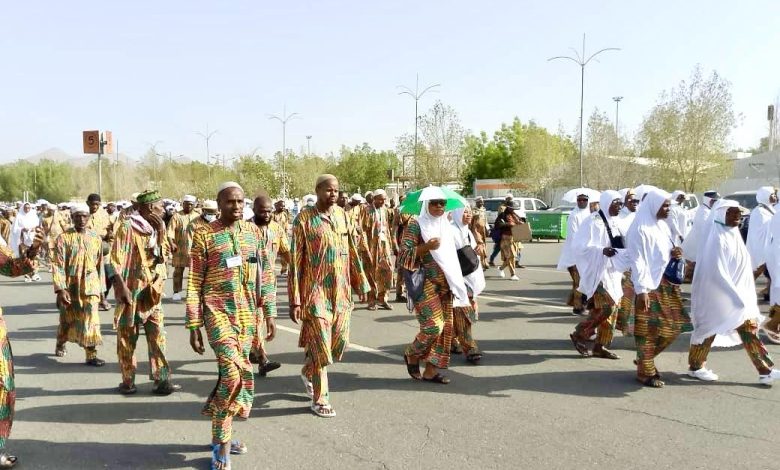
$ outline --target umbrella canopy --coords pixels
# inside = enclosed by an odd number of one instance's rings
[[[577,196],[583,194],[588,196],[589,202],[598,202],[600,196],[599,192],[589,188],[580,187],[567,191],[561,199],[566,202],[573,203],[577,203]]]
[[[469,204],[461,195],[456,192],[445,187],[428,186],[424,189],[408,193],[400,206],[401,213],[415,215],[419,215],[422,209],[422,205],[424,201],[435,200],[441,199],[446,200],[445,211],[449,211],[465,207]]]

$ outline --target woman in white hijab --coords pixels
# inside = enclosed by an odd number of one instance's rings
[[[693,280],[692,293],[691,316],[694,328],[689,353],[689,376],[705,381],[718,381],[718,375],[705,367],[708,354],[712,346],[729,347],[743,343],[747,353],[759,373],[759,382],[767,386],[780,377],[780,370],[773,370],[773,363],[766,349],[757,336],[761,315],[759,311],[750,256],[738,230],[741,215],[737,201],[723,200],[713,211],[713,220],[707,240],[702,246],[702,253],[699,257]]]
[[[32,245],[35,235],[35,230],[40,224],[40,220],[36,210],[32,207],[30,203],[24,203],[11,228],[11,234],[10,247],[15,257],[21,257],[24,252]],[[39,281],[40,277],[37,272],[37,267],[32,274],[28,274],[24,276],[25,282]]]
[[[585,343],[598,330],[592,356],[609,359],[619,359],[619,356],[607,348],[613,339],[613,331],[617,308],[623,296],[622,278],[627,268],[624,245],[624,235],[618,223],[619,212],[623,204],[623,199],[618,192],[609,190],[601,193],[599,204],[601,209],[594,213],[583,222],[574,240],[577,269],[580,275],[579,290],[588,298],[589,317],[581,321],[570,336],[576,350],[584,357],[590,357],[591,353]]]
[[[562,271],[568,271],[572,280],[572,287],[567,301],[567,305],[571,306],[573,315],[582,315],[585,310],[583,304],[586,299],[582,299],[582,294],[578,292],[579,276],[576,265],[576,261],[573,249],[573,241],[580,226],[591,213],[589,205],[589,194],[579,194],[577,197],[577,206],[569,213],[567,221],[567,236],[560,254],[557,270]]]
[[[484,272],[480,264],[474,272],[463,277],[469,293],[470,306],[466,307],[455,307],[453,311],[454,337],[461,347],[462,351],[469,362],[476,365],[481,360],[482,356],[477,344],[472,335],[472,326],[478,319],[478,307],[475,299],[485,288],[485,281]],[[456,249],[459,250],[467,245],[476,250],[477,244],[475,238],[469,227],[472,220],[472,212],[470,207],[464,207],[451,212],[453,228],[453,235]]]
[[[467,288],[460,269],[451,226],[445,214],[446,199],[440,188],[430,187],[420,198],[425,197],[419,217],[410,221],[403,234],[398,261],[399,266],[404,272],[409,299],[413,305],[420,328],[413,342],[406,348],[404,356],[408,372],[413,379],[443,384],[447,384],[451,381],[436,370],[448,368],[453,330],[453,307],[470,307]],[[424,371],[420,373],[420,362],[426,362]]]
[[[646,386],[658,388],[665,386],[655,366],[654,359],[684,331],[691,331],[690,319],[682,303],[680,286],[671,282],[665,275],[665,270],[672,257],[681,261],[683,255],[682,250],[674,245],[670,229],[664,220],[669,214],[671,203],[669,194],[660,190],[652,190],[646,194],[635,219],[628,233],[627,242],[627,250],[631,268],[634,287],[636,293],[635,316],[636,320],[634,333],[637,347],[637,380]]]
[[[746,243],[748,252],[750,254],[752,270],[754,271],[754,277],[757,278],[762,274],[766,274],[766,253],[769,248],[769,229],[772,218],[775,213],[774,207],[778,200],[775,188],[769,186],[765,186],[757,189],[756,199],[758,204],[751,212],[749,220],[750,221]],[[764,294],[764,300],[769,300],[768,289]]]

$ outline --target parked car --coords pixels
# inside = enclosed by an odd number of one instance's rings
[[[577,206],[571,205],[560,205],[553,208],[549,209],[551,211],[567,213],[569,213]]]
[[[539,210],[548,210],[549,206],[541,200],[535,198],[515,197],[512,202],[514,208],[518,210],[532,211]],[[497,197],[499,198],[489,198],[484,200],[488,224],[489,223],[492,227],[498,215],[498,208],[504,203],[505,198]]]
[[[739,191],[725,196],[724,199],[733,200],[740,204],[742,212],[742,216],[739,227],[740,232],[744,240],[746,241],[748,232],[751,212],[758,204],[756,197],[757,191]]]

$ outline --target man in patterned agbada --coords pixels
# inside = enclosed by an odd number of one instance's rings
[[[100,367],[104,365],[105,361],[97,357],[97,346],[102,344],[98,306],[104,284],[103,271],[102,241],[96,232],[86,228],[90,215],[89,207],[85,204],[79,204],[72,209],[73,226],[57,237],[53,246],[53,282],[57,306],[60,312],[55,351],[56,356],[61,357],[66,355],[66,342],[73,342],[84,348],[86,356],[86,365]]]
[[[133,214],[121,223],[117,230],[107,269],[114,288],[117,301],[114,318],[114,327],[117,332],[117,350],[122,379],[118,392],[124,394],[136,394],[135,377],[137,366],[135,351],[141,327],[143,328],[149,352],[150,366],[150,379],[154,380],[153,394],[168,395],[181,389],[170,381],[171,370],[165,355],[166,344],[163,312],[161,302],[164,282],[167,274],[166,260],[171,256],[165,232],[162,198],[157,191],[149,190],[137,195],[138,214]]]
[[[391,226],[388,208],[385,206],[386,192],[380,188],[373,192],[373,197],[363,219],[363,229],[369,249],[370,265],[365,267],[371,288],[368,301],[368,310],[375,310],[379,307],[388,310],[393,310],[387,301],[387,292],[391,290],[394,272],[392,260],[393,253],[397,251],[394,238],[391,233]]]
[[[302,209],[293,223],[292,254],[288,284],[291,320],[296,323],[302,323],[298,346],[305,349],[306,356],[301,378],[312,401],[311,410],[318,416],[328,418],[337,415],[330,403],[327,371],[326,367],[341,359],[349,340],[350,319],[353,308],[352,296],[353,290],[360,294],[368,293],[369,287],[358,252],[355,237],[355,230],[348,221],[344,210],[336,205],[340,185],[334,175],[322,175],[317,180],[315,188],[317,196],[316,205]]]
[[[191,222],[200,216],[194,209],[197,199],[191,195],[185,195],[182,201],[182,211],[174,214],[168,226],[168,236],[172,254],[172,265],[174,269],[173,278],[173,295],[172,300],[179,301],[182,299],[181,294],[184,270],[189,267],[189,254],[192,242],[192,235],[189,229]]]
[[[186,326],[190,331],[190,345],[195,352],[202,355],[205,351],[201,328],[205,327],[208,342],[215,353],[220,376],[202,411],[212,422],[212,468],[223,470],[230,467],[230,454],[242,454],[247,452],[246,444],[232,439],[233,417],[248,418],[252,406],[254,391],[253,371],[249,356],[256,328],[258,311],[262,306],[262,281],[275,282],[266,253],[262,248],[260,231],[252,222],[243,220],[244,192],[236,182],[226,182],[219,186],[217,200],[220,212],[220,218],[194,232],[186,304]],[[273,316],[264,316],[269,342],[275,335],[275,320]],[[266,271],[270,271],[270,277],[264,278]]]

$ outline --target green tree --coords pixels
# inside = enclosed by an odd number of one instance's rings
[[[651,160],[656,171],[655,182],[663,187],[680,188],[688,192],[701,190],[727,175],[730,169],[730,163],[727,159],[728,138],[736,122],[729,82],[723,79],[714,70],[707,78],[703,75],[701,67],[697,65],[688,81],[683,81],[675,88],[662,94],[659,101],[642,123],[637,143],[643,155]]]
[[[354,193],[367,191],[385,187],[390,181],[391,170],[396,177],[400,177],[400,163],[394,152],[384,151],[377,151],[366,144],[352,148],[342,146],[338,160],[336,164],[331,171],[339,180],[341,189]]]

